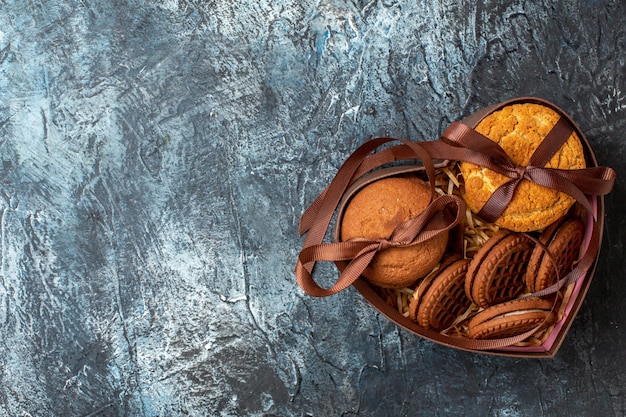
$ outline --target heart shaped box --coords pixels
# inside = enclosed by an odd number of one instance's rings
[[[475,352],[503,356],[538,358],[553,358],[562,344],[582,304],[591,283],[597,265],[599,249],[590,268],[572,284],[574,286],[561,318],[552,328],[549,334],[540,345],[524,346],[510,346],[489,350],[476,350],[467,348],[456,342],[458,338],[446,336],[434,331],[426,329],[404,316],[395,308],[384,300],[366,279],[360,277],[353,285],[366,300],[378,311],[392,322],[411,333],[436,343],[458,349]],[[588,141],[577,124],[561,109],[552,103],[536,97],[519,97],[480,110],[464,119],[462,123],[475,128],[484,117],[508,105],[520,103],[536,103],[550,108],[569,121],[580,139],[584,150],[587,167],[598,167],[597,161]],[[339,206],[334,233],[335,240],[339,241],[342,216],[350,199],[362,188],[375,181],[386,177],[410,174],[418,174],[424,167],[417,165],[405,165],[379,169],[360,178],[347,190]],[[604,197],[594,195],[589,197],[593,213],[586,213],[587,217],[583,242],[583,252],[589,245],[594,226],[599,229],[601,243],[604,224]],[[434,166],[440,168],[447,165],[449,161],[442,161]]]

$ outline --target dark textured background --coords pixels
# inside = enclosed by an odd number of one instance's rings
[[[264,416],[626,416],[626,281],[624,261],[624,141],[626,106],[626,13],[624,1],[400,1],[278,0],[203,1],[0,0],[0,416]],[[606,230],[601,262],[585,303],[556,359],[525,360],[470,354],[435,345],[398,329],[368,306],[353,289],[325,299],[306,297],[295,283],[293,268],[302,241],[296,234],[300,214],[328,182],[351,151],[371,136],[390,135],[418,140],[433,140],[449,122],[483,106],[521,95],[536,95],[553,101],[577,119],[603,165],[613,166],[620,176],[607,202]],[[331,281],[335,271],[322,269],[321,280]]]

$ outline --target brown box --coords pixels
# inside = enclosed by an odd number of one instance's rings
[[[442,345],[464,350],[496,355],[520,357],[554,357],[565,338],[567,333],[583,302],[593,278],[599,255],[599,245],[594,259],[590,267],[572,283],[565,305],[561,307],[561,318],[541,340],[541,344],[507,346],[490,349],[477,349],[469,348],[456,337],[444,335],[432,330],[426,329],[403,315],[383,298],[377,290],[362,276],[352,284],[366,300],[377,310],[395,324],[416,335]],[[336,242],[340,240],[339,232],[343,213],[351,197],[369,183],[390,176],[413,174],[419,175],[424,170],[423,166],[414,164],[400,164],[374,170],[358,178],[345,192],[338,206],[334,235]],[[588,141],[576,123],[562,110],[550,102],[535,97],[521,97],[480,110],[462,121],[466,125],[473,128],[487,115],[510,104],[521,103],[537,103],[551,108],[570,123],[583,145],[587,167],[598,167],[597,161]],[[587,195],[593,212],[586,212],[585,231],[583,242],[583,248],[590,244],[592,235],[601,242],[604,223],[604,201],[602,195]],[[336,261],[337,265],[341,271],[349,261]],[[435,166],[440,168],[447,165],[449,161],[438,161]]]

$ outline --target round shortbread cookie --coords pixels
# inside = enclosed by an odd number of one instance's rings
[[[527,166],[533,153],[560,118],[559,114],[550,108],[534,103],[522,103],[507,106],[487,116],[476,126],[475,130],[500,145],[513,162],[521,166]],[[565,215],[575,200],[567,194],[532,183],[527,180],[522,180],[517,188],[512,200],[503,213],[494,223],[499,226],[515,231],[525,232],[543,229]],[[464,189],[463,196],[468,206],[474,213],[478,213],[495,190],[501,185],[508,181],[508,177],[469,162],[460,162],[460,168],[464,181]],[[582,144],[577,134],[573,132],[562,146],[545,166],[549,168],[570,169],[578,169],[586,167]]]
[[[341,240],[345,241],[353,238],[378,239],[388,239],[398,225],[419,215],[429,205],[431,190],[425,182],[415,177],[390,177],[373,182],[358,192],[349,203],[344,213],[341,225]],[[449,233],[444,233],[424,242],[406,247],[394,247],[383,250],[376,254],[374,258],[362,275],[375,285],[387,288],[400,288],[408,286],[427,274],[439,263],[446,249]]]

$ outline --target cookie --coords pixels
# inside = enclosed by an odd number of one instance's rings
[[[440,331],[445,329],[449,326],[470,307],[471,301],[465,296],[464,287],[465,276],[469,262],[469,259],[461,259],[453,262],[441,270],[434,280],[433,280],[421,299],[416,317],[419,325],[425,328]]]
[[[421,303],[425,294],[433,281],[441,272],[453,263],[461,259],[455,255],[444,256],[444,257],[439,265],[434,268],[429,274],[419,281],[414,290],[412,295],[409,300],[409,317],[412,321],[417,322],[417,315],[419,306]]]
[[[398,225],[419,215],[429,205],[431,192],[428,184],[416,177],[389,177],[371,183],[358,192],[347,205],[341,224],[341,240],[344,241],[355,238],[362,238],[374,240],[390,238],[394,230]],[[439,263],[446,249],[449,233],[443,233],[424,242],[406,247],[394,247],[378,252],[363,274],[372,284],[386,288],[400,288],[408,286],[427,274]]]
[[[489,239],[474,256],[469,264],[464,287],[467,297],[482,308],[513,299],[523,292],[526,288],[525,273],[530,256],[533,249],[533,242],[522,234],[503,229]]]
[[[579,257],[584,234],[584,226],[581,220],[577,218],[569,218],[562,222],[558,222],[545,230],[538,239],[543,243],[558,265],[558,275],[561,279],[572,270],[574,264]],[[531,255],[527,271],[525,280],[528,287],[531,292],[540,291],[557,282],[557,276],[553,261],[544,248],[537,245]]]
[[[507,106],[487,116],[476,126],[475,130],[500,145],[515,164],[522,166],[527,166],[533,153],[560,118],[558,113],[543,105],[532,103],[519,103]],[[534,231],[543,229],[565,215],[575,200],[565,193],[538,185],[523,179],[517,188],[512,200],[494,224],[514,231],[525,232]],[[463,198],[474,213],[478,213],[494,191],[501,185],[507,182],[509,178],[486,168],[467,162],[461,162],[460,169],[464,182]],[[573,131],[566,141],[545,166],[550,168],[569,169],[585,168],[586,166],[581,140]]]
[[[474,339],[485,339],[504,338],[519,335],[531,330],[543,323],[548,324],[554,323],[555,315],[551,312],[552,306],[552,302],[548,300],[537,298],[531,298],[527,299],[518,299],[495,305],[488,308],[480,312],[470,319],[468,323],[468,336]]]

